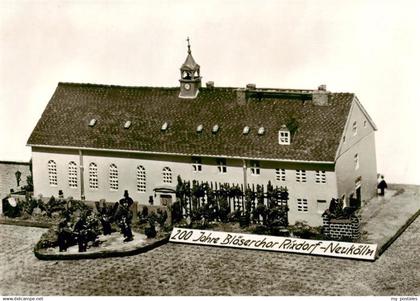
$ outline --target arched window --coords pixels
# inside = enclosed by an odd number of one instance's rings
[[[116,165],[115,164],[111,164],[109,168],[109,179],[110,189],[113,190],[118,190],[118,169]]]
[[[78,184],[77,169],[77,165],[74,161],[70,161],[68,165],[68,175],[69,187],[72,188],[77,188]]]
[[[48,166],[49,184],[52,186],[57,186],[57,168],[56,163],[54,160],[50,160],[49,162],[48,160]]]
[[[89,165],[89,188],[92,189],[98,189],[98,177],[97,164],[92,162]]]
[[[144,167],[142,166],[138,166],[137,169],[137,191],[140,192],[146,192],[146,172]]]
[[[169,167],[165,167],[164,169],[163,167],[163,182],[166,183],[172,183],[172,172],[170,168]]]

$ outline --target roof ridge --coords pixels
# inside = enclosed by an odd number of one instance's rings
[[[170,90],[179,89],[179,86],[168,87],[160,86],[130,86],[118,85],[106,84],[86,83],[64,82],[60,82],[59,81],[58,86],[67,86],[82,87],[111,88],[118,88],[139,89],[161,89]],[[237,90],[242,88],[240,87],[223,87],[219,86],[221,87],[214,87],[210,88],[206,87],[201,87],[200,90]]]
[[[154,89],[158,88],[159,89],[179,89],[178,85],[173,87],[153,86],[131,86],[106,84],[86,83],[65,82],[60,82],[59,81],[58,86],[69,86],[88,87],[95,87],[114,88],[133,88],[137,89],[139,88]]]
[[[120,88],[131,89],[159,89],[170,90],[179,89],[178,86],[169,87],[159,86],[139,86],[119,85],[107,84],[87,83],[65,82],[59,82],[57,86],[63,86],[86,87]],[[260,88],[257,88],[251,92],[274,92],[297,93],[308,94],[313,93],[317,89],[301,89],[279,88],[269,88],[264,87]],[[209,88],[204,86],[199,89],[206,90],[247,90],[246,87],[239,87],[225,86],[213,87]],[[352,92],[330,92],[331,94],[338,95],[356,95]]]

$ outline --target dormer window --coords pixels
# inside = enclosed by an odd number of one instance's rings
[[[161,128],[161,131],[166,131],[168,127],[168,122],[164,122]]]
[[[197,126],[196,131],[197,133],[201,133],[203,130],[203,125],[201,124]]]
[[[258,135],[264,135],[265,131],[265,128],[264,127],[260,127],[258,130]]]
[[[290,143],[290,132],[286,126],[284,124],[281,129],[279,131],[279,144],[284,145],[289,145]]]
[[[214,125],[212,129],[212,133],[214,133],[214,134],[218,132],[219,131],[219,127],[217,123],[216,125]]]
[[[131,121],[126,121],[124,125],[125,130],[126,129],[129,129],[131,125]]]
[[[245,135],[249,134],[250,130],[249,126],[245,126],[243,130],[243,134]]]
[[[93,119],[90,120],[89,125],[91,127],[95,126],[95,125],[97,121],[97,120],[93,118]]]

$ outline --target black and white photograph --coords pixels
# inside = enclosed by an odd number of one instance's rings
[[[214,297],[277,296],[281,301],[295,296],[318,300],[327,295],[350,300],[379,296],[379,300],[412,301],[420,299],[420,121],[420,92],[417,73],[420,68],[420,1],[249,0],[179,1],[106,1],[0,0],[0,295],[3,300],[40,301],[69,296],[76,300],[85,297],[205,296]]]

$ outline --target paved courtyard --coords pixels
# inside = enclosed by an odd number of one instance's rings
[[[130,257],[72,261],[40,261],[33,256],[32,248],[45,229],[4,225],[0,225],[0,295],[420,295],[420,219],[418,218],[376,262],[369,262],[281,253],[187,245],[169,243],[146,253]]]

